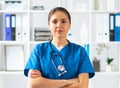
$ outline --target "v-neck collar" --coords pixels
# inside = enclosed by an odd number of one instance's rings
[[[68,49],[69,48],[69,43],[63,47],[62,47],[62,49],[59,50],[53,43],[51,43],[51,46],[53,48],[53,50],[61,53],[65,51],[66,52],[66,49]],[[67,47],[68,47],[68,48]]]

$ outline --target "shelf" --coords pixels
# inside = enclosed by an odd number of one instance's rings
[[[97,44],[101,43],[102,45],[102,43],[109,44],[120,44],[120,42],[116,41],[93,41],[89,43],[92,44]]]
[[[4,17],[0,17],[0,27],[2,26],[2,28],[0,28],[0,70],[1,69],[5,68],[5,62],[6,58],[5,47],[7,45],[14,45],[12,46],[20,45],[24,46],[24,62],[26,63],[33,48],[35,44],[46,42],[49,42],[47,41],[35,41],[35,37],[34,36],[36,27],[41,28],[48,28],[48,19],[47,19],[49,11],[54,7],[59,6],[65,7],[70,13],[72,22],[71,27],[69,33],[73,36],[68,36],[68,39],[72,42],[74,42],[83,46],[88,45],[89,45],[88,51],[91,62],[93,61],[95,56],[96,57],[101,61],[100,66],[100,72],[95,72],[96,76],[92,79],[90,79],[90,87],[88,88],[120,88],[120,83],[119,85],[120,79],[120,41],[112,41],[108,40],[108,37],[110,38],[110,36],[108,36],[107,37],[107,40],[104,40],[105,38],[103,31],[107,31],[107,33],[110,32],[109,26],[110,26],[109,22],[110,20],[109,18],[110,14],[115,14],[120,12],[120,0],[76,0],[77,1],[71,0],[21,0],[24,1],[25,8],[24,9],[16,10],[2,10],[0,7],[0,14]],[[19,41],[19,39],[14,41],[7,41],[4,39],[5,35],[5,14],[13,14],[20,19],[16,21],[17,27],[17,31],[20,30],[20,33],[23,33],[22,35],[27,33],[27,36],[22,36]],[[5,85],[7,79],[7,81],[9,81],[9,77],[11,78],[15,76],[14,80],[15,82],[19,74],[21,75],[19,82],[25,85],[26,86],[27,82],[25,79],[23,83],[22,78],[24,78],[24,76],[23,71],[19,71],[15,70],[16,71],[0,71],[0,76],[2,79],[0,79],[1,84],[4,84],[1,86],[0,84],[0,88],[10,88],[6,86]],[[113,72],[105,72],[105,68],[107,64],[105,60],[106,60],[107,56],[115,58],[112,64],[115,66],[115,67]],[[106,48],[102,48],[101,50],[101,54],[98,54],[98,50],[97,52],[96,50],[100,44],[106,45],[110,49]],[[45,8],[41,10],[39,9],[41,8],[36,8],[40,10],[34,10],[33,7],[35,6],[40,6]],[[110,7],[111,9],[108,8],[110,4],[116,9],[112,9],[112,7]],[[82,34],[87,33],[87,37]],[[11,88],[18,88],[17,84],[16,87],[11,87],[10,85]],[[9,82],[7,84],[11,85],[12,80],[9,84]],[[110,2],[114,1],[114,5]],[[6,80],[5,80],[3,80],[4,78],[6,76]],[[99,34],[103,36],[101,38]],[[3,1],[5,0],[1,0],[0,2]],[[99,6],[100,7],[95,7],[95,6]],[[26,87],[22,87],[22,88],[26,88]],[[97,1],[96,3],[94,2]]]
[[[96,75],[119,75],[120,77],[120,72],[95,72]]]
[[[0,71],[0,75],[4,75],[17,74],[24,74],[23,71]]]
[[[120,10],[113,10],[109,11],[103,10],[94,10],[90,12],[93,13],[116,13],[120,12]]]
[[[0,10],[0,13],[27,13],[27,10]]]

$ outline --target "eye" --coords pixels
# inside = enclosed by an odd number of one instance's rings
[[[52,23],[56,24],[57,22],[57,20],[53,20]]]
[[[66,20],[62,20],[62,23],[66,23],[67,21]]]

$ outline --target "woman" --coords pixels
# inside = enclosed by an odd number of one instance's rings
[[[65,8],[61,7],[55,7],[57,8],[53,8],[49,13],[48,18],[48,26],[52,34],[52,39],[51,41],[36,45],[33,50],[28,61],[24,70],[24,74],[29,77],[28,82],[29,82],[28,84],[29,88],[88,88],[89,78],[92,78],[94,75],[94,71],[89,59],[89,58],[84,48],[81,46],[71,42],[66,38],[71,25],[71,18],[69,13]]]

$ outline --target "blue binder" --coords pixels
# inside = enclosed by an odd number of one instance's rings
[[[114,28],[114,35],[115,41],[120,41],[120,13],[116,13],[115,15],[114,13],[114,25],[115,23]]]
[[[11,14],[5,14],[5,40],[12,40],[12,25],[11,18]]]

